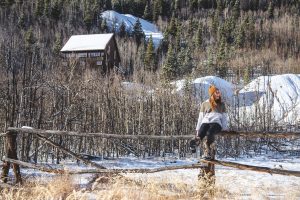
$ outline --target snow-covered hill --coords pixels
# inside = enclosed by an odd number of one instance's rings
[[[218,77],[212,76],[202,77],[188,82],[185,80],[181,80],[173,82],[176,88],[176,90],[179,94],[183,94],[186,86],[192,87],[193,93],[197,100],[202,101],[208,98],[207,93],[209,85],[214,84],[222,90],[223,97],[228,105],[233,108],[234,107],[239,109],[238,115],[242,119],[247,120],[249,124],[257,122],[257,120],[263,120],[256,117],[260,114],[266,116],[279,126],[282,125],[300,123],[300,74],[285,74],[284,75],[262,76],[255,79],[248,84],[239,91],[235,91],[238,87],[227,81]]]
[[[110,10],[103,12],[101,15],[103,19],[106,19],[108,26],[112,29],[114,26],[115,30],[119,30],[119,28],[123,21],[125,25],[128,32],[131,32],[133,29],[133,27],[138,18],[132,15],[128,14],[121,14],[117,12]],[[140,22],[141,22],[142,28],[145,34],[146,38],[149,38],[151,34],[152,36],[154,45],[157,47],[160,43],[163,38],[163,34],[159,31],[155,25],[141,18],[139,18]]]
[[[260,105],[260,107],[265,113],[271,111],[271,117],[276,121],[280,122],[290,123],[294,121],[300,121],[300,75],[292,74],[286,74],[282,75],[268,76],[263,76],[259,77],[251,82],[242,89],[239,93],[240,106],[248,107],[247,110],[254,110],[255,105]]]
[[[207,76],[205,77],[197,78],[197,79],[189,81],[185,80],[181,80],[173,82],[175,86],[178,93],[183,94],[186,87],[187,85],[191,88],[194,95],[197,99],[197,100],[202,101],[206,99],[208,99],[208,94],[207,92],[210,85],[213,84],[217,86],[221,90],[223,95],[223,99],[229,104],[233,104],[232,99],[234,89],[234,85],[231,83],[225,80],[215,76]]]

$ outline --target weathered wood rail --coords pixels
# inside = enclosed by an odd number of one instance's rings
[[[152,135],[125,135],[127,134],[121,135],[101,133],[87,133],[67,131],[45,130],[38,129],[22,128],[18,128],[10,127],[6,130],[8,131],[12,131],[20,133],[18,134],[26,133],[46,135],[50,134],[53,135],[74,136],[89,137],[111,138],[122,139],[142,139],[165,140],[176,140],[178,139],[187,140],[191,139],[195,137],[195,135],[172,135],[168,136]],[[257,138],[261,137],[276,138],[284,138],[288,137],[293,138],[300,138],[300,132],[290,132],[286,133],[276,132],[245,132],[227,131],[223,131],[217,136],[236,136]],[[3,132],[0,136],[4,136],[7,134]]]
[[[66,173],[70,174],[93,173],[151,173],[168,170],[185,169],[191,169],[200,168],[203,176],[208,174],[213,180],[215,173],[215,164],[241,169],[252,170],[260,172],[268,172],[266,173],[294,176],[300,177],[300,172],[262,167],[246,165],[230,162],[214,160],[209,161],[205,160],[201,160],[199,161],[208,165],[197,164],[180,166],[171,166],[152,169],[108,169],[96,163],[86,159],[79,155],[63,147],[59,144],[44,136],[51,135],[69,136],[92,137],[97,137],[111,139],[131,139],[168,140],[189,140],[194,138],[194,135],[165,136],[153,135],[120,135],[100,133],[85,133],[64,131],[44,130],[29,128],[19,128],[9,127],[6,133],[0,134],[0,137],[6,136],[6,158],[2,159],[4,162],[2,168],[2,174],[1,178],[5,184],[8,179],[8,174],[11,164],[13,169],[16,180],[16,183],[22,183],[22,180],[19,165],[41,170],[42,171],[61,174]],[[96,169],[91,170],[71,171],[66,171],[58,169],[50,169],[40,165],[21,161],[18,160],[17,153],[17,143],[16,139],[18,134],[32,134],[37,138],[67,154],[88,165],[95,167]],[[260,138],[264,137],[273,138],[300,138],[300,132],[283,133],[261,132],[257,133],[253,132],[239,132],[229,131],[227,132],[222,132],[217,136],[235,136],[255,138]]]
[[[235,168],[243,170],[250,170],[254,171],[267,173],[274,174],[284,175],[289,176],[293,176],[300,177],[300,171],[296,171],[280,169],[264,167],[256,166],[249,165],[232,162],[227,161],[213,160],[205,160],[201,159],[200,161],[204,163],[208,163],[220,165],[224,166],[229,167]]]

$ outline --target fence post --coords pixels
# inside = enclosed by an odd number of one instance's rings
[[[200,168],[200,172],[198,176],[200,182],[201,180],[202,184],[201,184],[203,188],[202,187],[204,193],[208,193],[211,197],[214,196],[215,177],[215,164],[208,162],[210,163],[206,163],[202,162],[202,167]],[[211,157],[214,161],[215,160],[216,148],[216,144],[212,145],[211,153]],[[204,139],[202,144],[202,148],[204,151],[208,151],[207,149],[203,149],[208,147],[208,145],[204,145],[207,141],[208,140]]]
[[[17,155],[17,144],[16,140],[18,133],[15,131],[8,131],[6,134],[6,157],[12,159],[18,160]],[[13,171],[16,179],[16,183],[22,183],[22,179],[19,166],[20,165],[16,164],[5,161],[3,164],[1,179],[2,179],[4,183],[7,183],[8,179],[8,175],[11,164],[12,165]]]

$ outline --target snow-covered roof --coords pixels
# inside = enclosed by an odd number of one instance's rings
[[[84,51],[99,50],[103,50],[107,47],[106,46],[113,36],[113,33],[108,33],[110,34],[100,34],[80,35],[73,35],[67,42],[61,50],[61,52],[65,52]]]

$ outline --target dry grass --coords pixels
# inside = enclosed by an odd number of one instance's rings
[[[40,181],[31,182],[33,181],[28,181],[21,187],[8,189],[4,189],[0,192],[1,196],[1,199],[9,200],[24,199],[38,199],[36,200],[43,199],[67,199],[68,197],[73,195],[73,190],[75,189],[75,185],[74,185],[72,180],[69,176],[65,176],[63,177],[59,177],[54,179],[47,183],[44,183]],[[72,198],[70,199],[74,199],[76,198]]]
[[[72,200],[78,199],[83,200],[87,199],[106,200],[114,199],[117,200],[133,200],[137,199],[150,200],[158,200],[165,199],[169,200],[182,199],[271,199],[288,199],[295,200],[300,198],[300,186],[296,182],[289,184],[280,184],[265,180],[255,179],[250,175],[244,176],[237,175],[233,176],[225,173],[225,176],[217,177],[216,183],[214,187],[208,185],[205,179],[198,181],[197,176],[193,176],[193,181],[187,181],[188,177],[173,174],[173,176],[167,173],[161,173],[153,176],[149,174],[139,175],[126,175],[126,177],[118,177],[114,178],[110,177],[100,177],[91,185],[90,189],[81,189],[75,186],[71,177],[64,177],[56,178],[46,184],[39,181],[33,183],[28,181],[23,187],[16,189],[5,189],[0,192],[0,199],[6,200],[25,199],[65,199]]]

